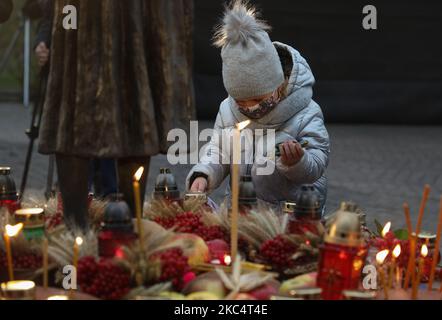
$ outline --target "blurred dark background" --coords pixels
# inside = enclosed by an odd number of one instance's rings
[[[327,123],[437,125],[442,124],[442,0],[409,1],[393,0],[351,0],[252,0],[272,26],[271,39],[291,45],[300,51],[310,64],[317,81],[314,91],[314,98],[322,107]],[[210,120],[215,118],[220,102],[227,96],[222,82],[220,51],[211,45],[214,26],[219,23],[226,0],[195,0],[194,39],[194,65],[195,91],[199,118]],[[18,102],[22,93],[22,71],[23,61],[21,33],[10,57],[0,75],[0,102]],[[14,0],[15,13],[7,23],[0,25],[0,58],[4,53],[14,35],[22,26],[22,7],[27,15],[37,18],[39,14],[35,0]],[[367,30],[362,29],[363,14],[361,9],[368,4],[376,6],[378,15],[378,30]],[[31,84],[33,97],[38,90],[38,67],[32,58]],[[38,18],[32,21],[33,36],[38,23]]]
[[[260,7],[263,16],[272,26],[271,39],[293,45],[309,62],[317,81],[314,92],[314,99],[321,105],[328,123],[436,124],[442,124],[442,0],[411,1],[389,0],[376,1],[342,0],[258,0],[252,2]],[[220,102],[226,97],[221,76],[221,62],[219,50],[211,45],[213,27],[219,22],[222,15],[224,1],[212,0],[195,0],[195,79],[198,114],[200,118],[214,119]],[[362,8],[367,4],[375,5],[378,13],[378,29],[366,31],[362,27]]]

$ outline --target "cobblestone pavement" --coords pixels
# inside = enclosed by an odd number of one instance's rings
[[[327,207],[328,212],[334,211],[342,200],[351,200],[356,202],[366,211],[368,223],[372,225],[375,218],[382,222],[391,220],[396,227],[405,227],[405,222],[403,216],[402,205],[404,201],[409,202],[413,221],[415,223],[424,184],[429,183],[432,189],[423,223],[424,228],[435,231],[438,211],[439,198],[442,193],[442,127],[414,127],[363,125],[328,125],[332,143],[332,153],[328,170],[329,188]],[[22,173],[28,141],[23,131],[29,126],[30,111],[18,105],[2,104],[0,108],[0,165],[8,165],[13,167],[15,180],[19,184]],[[45,188],[48,158],[34,151],[28,186],[31,193],[40,193]],[[153,158],[151,165],[147,192],[152,192],[155,177],[160,167],[167,166],[166,156],[160,155]],[[191,166],[172,167],[180,186],[183,190],[185,177]],[[212,195],[214,199],[219,201],[223,195],[224,188],[220,188]],[[204,122],[200,129],[210,126],[211,122]]]

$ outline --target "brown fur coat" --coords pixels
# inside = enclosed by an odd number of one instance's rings
[[[145,1],[141,0],[55,0],[51,49],[51,60],[46,97],[40,134],[39,151],[46,154],[57,153],[88,157],[110,157],[115,158],[153,155],[167,151],[166,135],[169,130],[177,127],[187,129],[190,121],[195,116],[192,77],[192,0],[176,0],[172,1],[156,0]],[[63,17],[62,8],[68,4],[76,6],[78,15],[78,30],[65,30],[62,25]]]

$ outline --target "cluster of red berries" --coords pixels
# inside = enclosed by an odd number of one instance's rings
[[[410,248],[408,240],[401,240],[397,239],[392,231],[388,231],[383,238],[379,237],[375,238],[371,240],[371,245],[377,248],[379,251],[387,249],[391,252],[393,251],[395,247],[399,244],[401,247],[401,251],[400,255],[397,260],[398,266],[402,268],[407,267],[410,254]],[[393,255],[389,254],[386,259],[388,261],[392,260],[392,256]],[[416,250],[417,257],[419,253],[418,248]]]
[[[154,221],[162,226],[167,229],[174,227],[177,232],[186,233],[191,233],[197,235],[206,241],[209,241],[217,239],[226,239],[226,234],[223,229],[219,226],[206,226],[201,219],[201,215],[190,212],[186,212],[180,214],[173,218],[155,218]]]
[[[34,254],[30,253],[32,254],[27,254],[13,255],[12,260],[13,258],[13,264],[15,269],[29,269],[33,270],[41,268],[42,264],[42,256],[40,255]],[[5,253],[4,252],[0,252],[0,267],[5,268],[7,267],[7,258]]]
[[[45,222],[47,229],[52,229],[60,225],[63,221],[63,216],[61,212],[57,211],[55,214],[49,217],[47,217]]]
[[[190,270],[188,263],[188,258],[184,255],[182,250],[178,248],[172,248],[156,254],[152,256],[152,260],[159,259],[161,263],[161,275],[158,280],[162,282],[171,281],[175,289],[180,290],[184,287],[184,277]]]
[[[61,195],[61,193],[58,193],[57,195],[56,210],[54,214],[49,216],[46,216],[45,219],[46,228],[48,229],[52,229],[58,226],[63,223],[63,205]]]
[[[112,262],[112,260],[106,259],[101,259],[97,261],[93,256],[87,256],[89,257],[84,257],[79,260],[78,265],[77,279],[80,287],[83,292],[90,294],[101,299],[114,300],[122,299],[130,290],[130,277],[129,273]]]
[[[372,239],[371,244],[380,250],[388,249],[391,253],[398,243],[401,247],[401,253],[397,260],[397,264],[402,268],[407,268],[411,250],[410,249],[410,242],[407,240],[400,240],[395,237],[394,233],[390,231],[391,232],[386,233],[383,238],[379,237]],[[422,282],[427,282],[431,271],[432,262],[433,258],[433,254],[432,249],[428,255],[425,259],[424,267],[422,275]],[[416,247],[415,257],[419,257],[421,249],[422,243],[418,243]],[[437,269],[436,276],[436,280],[442,276],[442,269]],[[387,261],[390,261],[392,259],[392,255],[390,253],[387,257]],[[438,264],[440,261],[440,254],[438,258]],[[416,269],[418,260],[416,258]]]
[[[261,245],[260,252],[261,256],[272,266],[272,268],[278,271],[282,271],[286,269],[294,266],[294,262],[290,257],[297,251],[297,246],[285,238],[281,235],[279,235],[272,239],[266,241]]]

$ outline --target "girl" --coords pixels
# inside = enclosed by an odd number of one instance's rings
[[[256,16],[256,11],[246,3],[235,0],[226,11],[221,25],[215,35],[215,45],[221,48],[223,67],[222,73],[224,85],[229,95],[221,104],[215,125],[215,130],[230,129],[242,121],[251,120],[250,129],[276,129],[276,142],[279,146],[280,155],[265,161],[274,161],[275,169],[271,175],[257,175],[257,160],[247,150],[243,150],[243,159],[253,159],[251,166],[241,165],[242,174],[250,172],[255,186],[257,197],[262,200],[273,203],[293,199],[302,184],[312,184],[321,195],[323,206],[325,202],[327,189],[325,171],[328,164],[329,150],[329,137],[325,127],[322,112],[318,104],[312,100],[312,87],[314,83],[314,77],[307,63],[297,50],[285,44],[271,41],[267,32],[271,28]],[[210,192],[219,187],[230,171],[230,166],[219,160],[231,156],[216,139],[212,139],[209,146],[210,152],[204,156],[188,175],[187,186],[193,192]]]

